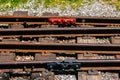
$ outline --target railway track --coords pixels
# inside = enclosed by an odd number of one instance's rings
[[[0,19],[0,24],[12,24],[10,25],[15,24],[21,24],[25,27],[22,28],[29,27],[29,24],[34,24],[33,26],[36,24],[44,25],[55,24],[65,24],[60,26],[68,25],[67,26],[69,25],[70,27],[70,24],[75,25],[83,25],[81,26],[85,27],[85,25],[91,25],[87,27],[94,26],[92,27],[97,26],[114,26],[112,27],[118,26],[118,27],[120,26],[119,23],[119,18],[114,18],[110,17],[112,18],[97,17],[77,17],[79,16],[73,17],[69,17],[65,16],[63,17],[53,16],[55,17],[47,16],[43,16],[39,17],[33,16],[1,16]]]
[[[119,75],[120,67],[119,62],[120,64],[120,26],[119,22],[120,20],[119,18],[115,18],[91,17],[71,17],[63,16],[65,17],[49,16],[43,16],[39,17],[31,16],[0,16],[0,80],[63,80],[98,80],[118,80],[120,79]]]

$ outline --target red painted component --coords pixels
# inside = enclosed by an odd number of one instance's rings
[[[76,23],[76,19],[74,18],[63,18],[63,23],[68,25],[71,24],[75,24]]]
[[[74,24],[76,23],[76,19],[74,18],[49,18],[49,22],[52,24],[63,24],[67,25]]]
[[[62,18],[50,18],[49,21],[51,24],[63,24]]]
[[[62,18],[60,18],[56,21],[58,21],[58,24],[63,24],[63,22]]]
[[[56,24],[56,19],[54,18],[50,18],[49,21],[51,24]]]

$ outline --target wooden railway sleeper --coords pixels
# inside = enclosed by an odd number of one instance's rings
[[[22,68],[21,71],[18,69],[19,70],[9,69],[9,73],[12,74],[30,74],[35,71],[34,69],[36,68],[33,66],[28,68],[27,66],[23,66],[23,70]]]
[[[111,37],[111,43],[114,44],[120,44],[120,36],[113,36],[115,37]]]
[[[95,55],[89,52],[87,52],[83,54],[85,57],[91,57]]]
[[[41,72],[36,73],[36,72],[31,74],[31,79],[34,80],[54,80],[54,73],[50,71],[46,70]]]
[[[54,79],[54,73],[50,71],[47,70],[41,71],[41,72],[33,72],[31,71],[31,72],[17,72],[17,73],[11,72],[9,73],[11,76],[10,78],[13,78],[14,79],[15,76],[13,75],[20,76],[20,75],[23,75],[21,76],[21,79],[22,77],[27,76],[30,77],[30,79],[27,79],[27,80],[53,80]],[[9,79],[8,80],[9,80]],[[10,79],[11,80],[11,79]],[[16,79],[15,79],[16,80]],[[26,79],[25,80],[26,80]]]
[[[99,59],[99,58],[98,54],[94,54],[89,52],[84,52],[86,53],[78,53],[77,55],[77,59]]]
[[[96,70],[88,70],[88,74],[91,75],[97,75],[98,73],[98,71]]]
[[[95,74],[90,74],[87,72],[78,72],[78,80],[119,80],[120,79],[119,74],[119,72],[114,72],[106,71],[108,72],[104,71],[106,72],[100,71],[96,71],[99,73]]]

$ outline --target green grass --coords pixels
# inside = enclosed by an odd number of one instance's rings
[[[71,7],[75,9],[78,8],[78,7],[90,2],[90,0],[88,0],[86,3],[84,0],[35,0],[35,1],[34,5],[35,3],[34,8],[36,8],[41,4],[39,3],[43,3],[41,2],[44,1],[44,4],[46,8],[53,7],[57,7],[55,6],[59,5],[61,9],[66,9],[66,5],[70,4]],[[25,4],[29,1],[31,0],[0,0],[0,11],[4,10],[2,11],[9,9],[14,9],[19,8],[21,4]]]
[[[34,9],[37,9],[42,2],[44,1],[44,5],[46,8],[53,7],[57,7],[59,5],[61,10],[62,8],[63,10],[66,9],[66,5],[70,4],[69,5],[72,7],[70,8],[77,9],[81,6],[89,4],[93,2],[93,0],[34,0],[35,2],[33,6]],[[3,11],[13,9],[14,10],[15,9],[19,9],[21,5],[24,5],[28,2],[33,0],[0,0],[0,11]],[[114,1],[110,0],[102,0],[112,5],[115,5],[118,10],[120,10],[120,0],[114,0],[116,1],[112,0]],[[28,9],[30,8],[28,7],[24,7]]]
[[[120,10],[120,0],[102,0],[105,2],[112,5],[116,6],[117,10]]]
[[[15,9],[19,7],[20,7],[21,3],[22,4],[28,3],[26,2],[30,0],[0,0],[0,11],[2,11],[10,9]]]

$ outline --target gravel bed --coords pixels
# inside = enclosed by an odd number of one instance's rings
[[[56,57],[57,60],[75,60],[77,58],[73,57],[69,57],[65,56],[67,57],[61,56]]]
[[[114,73],[106,72],[105,73],[101,72],[102,78],[102,80],[119,80],[119,74],[118,73]]]
[[[113,55],[99,55],[99,59],[115,59],[115,56]]]
[[[83,79],[83,78],[87,78],[85,80],[90,80],[94,78],[96,78],[99,77],[99,80],[119,80],[120,78],[119,78],[119,73],[118,72],[109,72],[109,71],[105,71],[104,73],[103,71],[98,71],[98,73],[97,74],[89,74],[87,72],[81,72],[81,75],[78,75],[81,76],[81,78]],[[52,80],[77,80],[76,75],[68,74],[67,75],[66,74],[56,74],[56,75],[54,75],[54,79],[52,79]],[[30,80],[30,77],[28,77],[26,76],[26,77],[24,76],[22,77],[21,75],[20,77],[11,77],[10,80]],[[34,80],[49,80],[45,78],[45,76],[42,78],[42,77],[40,77],[42,74],[40,74],[38,78],[35,78]],[[51,79],[50,80],[51,80]],[[81,79],[80,80],[81,80]]]
[[[109,38],[98,38],[96,39],[98,44],[102,44],[100,43],[106,44],[110,44],[110,42]]]
[[[58,40],[58,43],[76,43],[76,40],[74,39],[68,40],[70,39],[66,40]]]
[[[16,61],[33,61],[34,60],[34,56],[28,55],[30,56],[16,56]]]
[[[76,75],[55,75],[55,79],[53,80],[77,80],[75,76]]]
[[[79,16],[77,15],[82,16],[96,16],[111,17],[119,17],[120,15],[120,11],[117,11],[116,7],[112,5],[106,3],[101,0],[97,0],[93,1],[93,3],[86,5],[83,6],[78,8],[77,10],[73,9],[72,8],[69,4],[65,6],[66,8],[65,10],[61,10],[59,6],[59,5],[56,7],[45,8],[44,3],[40,4],[35,10],[34,7],[33,8],[35,2],[34,1],[34,0],[31,1],[26,4],[27,5],[22,6],[18,9],[14,10],[16,9],[12,10],[9,10],[1,12],[0,11],[0,15],[13,15],[13,12],[16,11],[28,11],[29,15],[34,16],[40,16],[47,12],[47,13],[58,14],[60,15],[58,16]],[[31,7],[27,9],[25,7]]]

